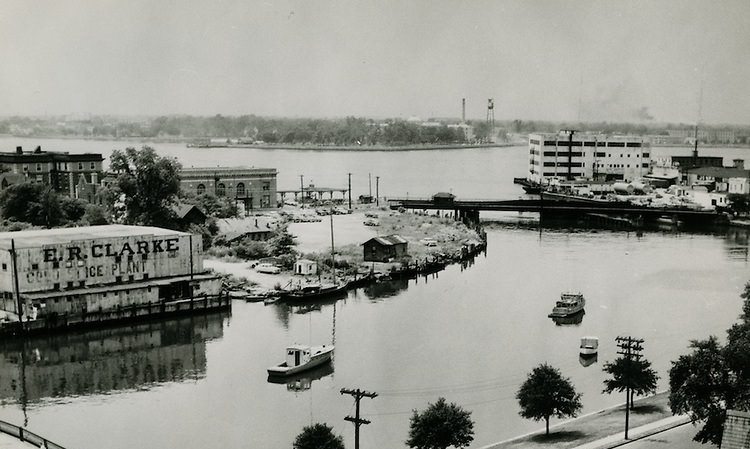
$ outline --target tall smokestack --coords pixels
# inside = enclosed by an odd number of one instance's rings
[[[462,123],[465,123],[465,117],[466,103],[466,99],[464,98],[462,98]]]

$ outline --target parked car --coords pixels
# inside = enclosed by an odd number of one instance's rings
[[[436,247],[438,242],[434,239],[430,238],[425,238],[420,241],[424,244],[424,245],[430,247]]]
[[[281,269],[272,264],[268,263],[261,263],[257,265],[256,264],[255,269],[256,271],[261,273],[272,274],[277,274],[281,272]]]

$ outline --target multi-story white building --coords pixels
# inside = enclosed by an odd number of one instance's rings
[[[526,178],[532,182],[546,184],[550,182],[584,178],[602,180],[631,180],[647,175],[650,167],[650,144],[641,136],[610,136],[599,134],[574,133],[571,138],[570,133],[560,133],[541,133],[529,135],[529,170]]]
[[[203,269],[201,237],[182,232],[152,227],[117,225],[105,225],[74,228],[4,232],[0,233],[0,313],[12,321],[17,321],[19,316],[32,327],[55,327],[136,317],[184,310],[179,303],[197,299],[204,302],[218,297],[222,287],[219,277]]]

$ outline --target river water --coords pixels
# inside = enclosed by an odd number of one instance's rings
[[[404,448],[412,409],[421,409],[441,396],[473,412],[476,448],[544,427],[539,423],[519,418],[515,393],[528,372],[543,361],[559,368],[583,394],[584,414],[622,402],[621,395],[602,395],[602,363],[616,357],[615,337],[629,335],[645,339],[645,354],[661,377],[660,388],[666,388],[670,361],[685,353],[690,340],[723,334],[740,313],[740,291],[750,278],[748,232],[734,229],[700,233],[661,229],[639,233],[562,227],[539,227],[533,215],[505,214],[486,224],[489,249],[465,267],[454,265],[435,276],[352,291],[345,299],[301,307],[235,302],[231,313],[170,320],[151,324],[0,344],[0,419],[18,423],[70,449],[130,448],[289,447],[303,426],[326,421],[353,448],[353,426],[343,418],[355,414],[352,397],[340,394],[341,388],[358,388],[378,393],[375,399],[362,399],[361,414],[372,423],[361,428],[362,448]],[[380,177],[381,196],[427,196],[439,190],[451,190],[461,198],[515,198],[523,193],[511,180],[524,174],[527,158],[524,147],[392,153],[352,153],[241,149],[189,149],[177,144],[154,144],[158,152],[179,157],[184,165],[250,165],[279,168],[279,189],[295,188],[301,174],[319,186],[346,186],[346,173],[353,172],[353,196],[368,192],[367,173]],[[334,363],[287,384],[268,383],[264,369],[283,360],[285,345],[292,343],[336,343]],[[70,140],[5,139],[0,140],[7,152],[19,145],[74,152],[93,151],[106,153],[129,143]],[[587,297],[586,313],[580,323],[556,324],[546,317],[557,297],[564,290],[581,290]],[[599,361],[584,367],[578,357],[578,341],[584,334],[600,337]],[[727,162],[748,152],[740,149],[708,149],[702,153],[725,155]],[[688,154],[690,149],[656,149],[654,155]]]

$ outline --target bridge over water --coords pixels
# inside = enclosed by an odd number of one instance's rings
[[[549,199],[541,197],[534,199],[498,200],[483,199],[449,200],[440,198],[428,199],[388,198],[390,209],[433,210],[453,211],[456,218],[468,221],[478,221],[480,211],[531,212],[536,212],[542,214],[557,215],[573,217],[590,215],[620,217],[642,220],[655,220],[659,218],[667,218],[674,221],[712,223],[723,216],[715,211],[673,207],[662,208],[642,206],[624,202],[592,201],[584,199],[569,198],[561,199]]]

